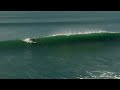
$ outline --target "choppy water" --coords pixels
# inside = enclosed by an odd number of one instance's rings
[[[21,78],[30,79],[92,79],[120,79],[120,12],[118,11],[61,11],[6,11],[0,11],[0,78],[7,78],[12,79],[16,78],[21,79]],[[34,38],[37,43],[33,44],[27,43],[23,41],[26,38]]]

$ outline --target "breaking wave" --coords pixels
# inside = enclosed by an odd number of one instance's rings
[[[118,32],[112,32],[100,31],[98,32],[84,32],[76,33],[60,34],[56,34],[48,36],[36,38],[34,38],[35,42],[38,42],[34,45],[38,44],[36,45],[49,45],[62,44],[66,44],[64,43],[69,44],[80,43],[85,42],[89,42],[104,41],[119,41],[120,39],[120,33]],[[27,43],[22,40],[9,40],[7,41],[0,41],[0,47],[6,47],[4,46],[8,47],[12,46],[12,47],[16,46],[16,47],[20,46],[21,47],[29,44]],[[32,45],[34,44],[30,44],[28,45]]]

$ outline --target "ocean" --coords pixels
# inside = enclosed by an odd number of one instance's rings
[[[120,11],[0,11],[0,79],[120,79]],[[33,40],[37,43],[31,43],[23,41],[27,38],[35,39]]]

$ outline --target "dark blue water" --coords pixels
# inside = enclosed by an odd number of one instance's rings
[[[112,78],[115,79],[120,79],[120,11],[0,11],[0,78],[7,78],[12,79],[10,78],[16,79],[14,78],[23,79],[21,78],[28,79],[87,79],[91,78],[96,79],[103,79],[101,78],[108,79]],[[34,38],[37,43],[35,44],[27,43],[23,41],[26,38]]]

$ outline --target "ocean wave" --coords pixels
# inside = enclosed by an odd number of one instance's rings
[[[71,45],[69,44],[79,43],[86,42],[99,41],[97,42],[102,41],[117,41],[115,40],[119,41],[120,39],[120,33],[118,32],[112,32],[100,31],[98,32],[82,32],[76,33],[60,34],[56,34],[48,36],[46,36],[38,38],[34,38],[34,41],[38,43],[34,44],[37,45],[35,44],[40,45],[50,45],[63,44],[67,44]],[[13,46],[17,46],[15,47],[21,46],[32,45],[34,45],[30,43],[30,44],[23,41],[23,39],[21,40],[12,40],[4,41],[0,41],[0,47],[8,46],[6,47]]]

